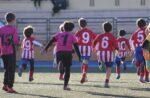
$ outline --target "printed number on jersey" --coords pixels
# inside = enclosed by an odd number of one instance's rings
[[[108,42],[109,38],[107,37],[103,37],[102,40],[102,48],[106,49],[107,47],[108,49],[109,43]]]
[[[137,37],[138,37],[137,41],[139,42],[143,42],[144,40],[144,38],[143,31],[139,31],[141,32],[138,32]]]
[[[27,40],[26,42],[25,40],[24,47],[25,50],[30,50],[31,48],[31,44],[29,40]]]
[[[119,49],[121,50],[125,50],[126,45],[125,42],[126,41],[123,41],[119,43]]]
[[[81,41],[84,43],[88,43],[90,40],[90,36],[88,32],[84,32],[82,35],[83,40]]]

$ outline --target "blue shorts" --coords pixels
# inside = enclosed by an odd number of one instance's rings
[[[141,48],[140,46],[135,49],[134,57],[135,61],[142,63],[146,61],[145,60],[142,52],[142,46]]]
[[[29,62],[31,64],[29,65],[34,65],[34,59],[21,59],[21,65],[28,65]]]
[[[121,64],[121,61],[125,61],[125,57],[121,58],[117,56],[116,55],[115,62],[118,66],[119,65]]]

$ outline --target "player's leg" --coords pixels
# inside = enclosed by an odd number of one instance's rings
[[[70,90],[70,88],[68,86],[69,81],[70,77],[70,68],[72,64],[72,54],[73,53],[69,52],[64,54],[66,54],[66,57],[65,55],[62,61],[65,68],[64,82],[64,90]]]
[[[144,70],[145,74],[144,72],[145,76],[145,82],[149,82],[149,73],[146,67],[146,65],[144,66]]]
[[[9,93],[14,93],[17,92],[13,89],[13,85],[15,76],[15,65],[16,67],[14,60],[15,62],[13,55],[4,55],[6,56],[2,56],[3,62],[4,60],[5,70],[4,83],[3,90],[7,91]]]
[[[34,80],[33,76],[34,74],[34,59],[30,59],[29,61],[30,63],[30,67],[29,76],[29,80],[30,82]]]
[[[123,70],[126,71],[127,69],[125,60],[126,58],[124,56],[122,59],[121,57],[121,62],[123,66]]]
[[[18,76],[21,77],[22,75],[22,71],[26,69],[28,62],[28,60],[26,59],[21,59],[21,65],[19,65],[18,72]]]
[[[63,56],[61,52],[57,52],[56,55],[56,61],[58,66],[59,74],[60,72],[59,76],[59,80],[64,80],[64,66],[62,60],[62,59],[64,56],[64,54]]]
[[[7,88],[9,93],[16,93],[16,92],[13,88],[13,86],[15,78],[15,74],[16,62],[14,56],[15,55],[9,55],[8,63],[10,64],[8,64],[9,66],[8,70],[9,68],[9,74],[8,78],[9,76],[9,80],[8,83],[9,81],[8,86],[10,88]]]
[[[81,69],[82,71],[82,77],[80,82],[82,83],[86,82],[87,77],[88,65],[88,60],[89,59],[85,58],[84,57]]]
[[[64,75],[65,69],[62,62],[59,62],[59,66],[58,64],[59,68],[58,69],[60,73],[59,78],[59,80],[64,80]]]
[[[121,58],[117,57],[115,58],[116,68],[116,79],[120,79],[120,75],[121,69],[120,64],[121,66]]]
[[[2,89],[6,91],[7,91],[8,81],[8,67],[7,56],[2,56],[2,59],[4,63],[4,70],[5,68],[4,75],[4,79],[3,83],[4,85]]]
[[[111,67],[113,66],[113,62],[105,62],[106,68],[106,77],[104,87],[109,88],[109,82],[111,74]]]
[[[139,66],[140,70],[140,77],[139,81],[142,83],[145,83],[144,76],[145,73],[143,72],[145,71],[144,68],[145,65],[141,63],[140,64],[140,68]]]

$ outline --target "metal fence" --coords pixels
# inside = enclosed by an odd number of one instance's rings
[[[75,18],[18,18],[17,21],[17,25],[19,30],[19,34],[22,39],[22,32],[24,27],[28,25],[32,25],[35,29],[35,34],[39,40],[43,41],[47,41],[50,37],[59,31],[58,26],[66,20],[70,20],[74,22],[75,24],[75,28],[74,32],[78,29],[78,25],[77,20],[79,19]],[[133,32],[135,31],[136,27],[136,20],[140,17],[120,17],[116,18],[112,17],[103,17],[105,18],[93,17],[94,18],[90,17],[92,18],[87,18],[88,23],[88,27],[92,29],[95,33],[102,33],[102,26],[101,26],[103,22],[108,21],[113,24],[113,31],[114,35],[117,35],[117,33],[120,29],[124,29],[126,30],[128,34],[127,36],[128,36]],[[144,18],[147,22],[147,24],[150,20],[150,18],[148,17],[141,17],[139,18]],[[2,21],[4,21],[4,19],[0,19]]]

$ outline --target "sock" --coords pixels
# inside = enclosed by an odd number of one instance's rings
[[[120,66],[117,66],[116,68],[116,72],[119,76],[120,74],[120,69],[121,71]]]
[[[144,70],[145,74],[145,79],[148,79],[149,81],[149,73],[146,68],[145,66]]]
[[[143,79],[144,75],[144,71],[141,71],[140,74],[140,80]]]
[[[35,72],[31,71],[29,73],[29,77],[32,78],[33,78],[33,73]]]
[[[109,83],[109,79],[107,79],[106,78],[105,83]]]
[[[87,64],[83,64],[82,67],[82,73],[87,73],[88,69],[88,65]]]

